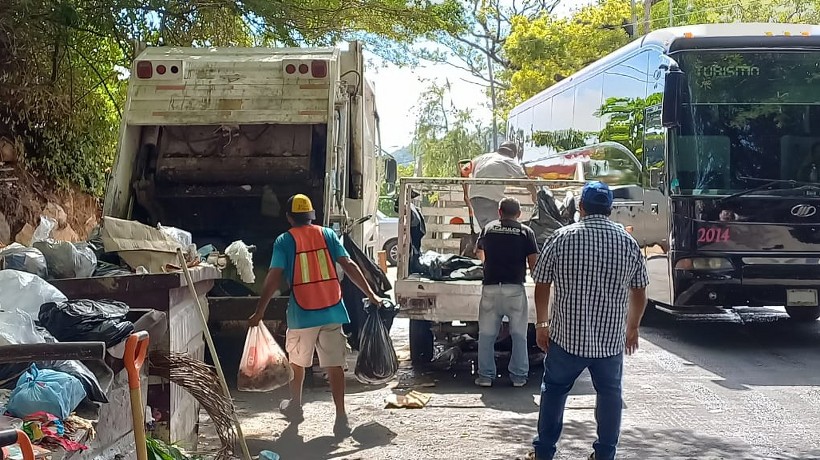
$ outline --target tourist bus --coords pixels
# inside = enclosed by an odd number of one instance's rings
[[[675,315],[734,315],[737,307],[783,307],[793,320],[812,321],[820,317],[817,292],[820,287],[820,92],[820,26],[780,24],[738,24],[691,25],[654,31],[565,78],[511,110],[507,136],[520,144],[522,162],[530,175],[547,179],[602,180],[612,185],[616,201],[612,219],[633,227],[633,234],[642,246],[661,245],[666,256],[649,260],[652,283],[649,290],[651,305]]]

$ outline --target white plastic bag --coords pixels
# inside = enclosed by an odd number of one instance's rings
[[[293,373],[284,351],[280,347],[264,324],[260,324],[249,329],[240,364],[237,381],[237,387],[238,391],[257,392],[267,392],[288,384],[293,377]]]
[[[24,246],[18,243],[14,243],[0,250],[0,270],[7,269],[12,269],[34,274],[43,278],[48,278],[47,262],[45,257],[40,250]]]
[[[38,332],[31,316],[22,310],[0,310],[0,346],[7,345],[44,343],[45,339],[42,333]]]
[[[50,302],[66,302],[68,298],[52,285],[36,275],[15,270],[0,270],[0,309],[11,311],[18,309],[23,311],[33,318],[37,318],[42,304]]]
[[[42,252],[47,262],[49,278],[54,279],[87,278],[92,276],[97,266],[97,258],[89,244],[84,242],[74,243],[50,239],[48,240],[35,242],[34,247]]]
[[[170,237],[180,244],[182,249],[185,250],[191,245],[193,244],[192,239],[192,233],[173,227],[168,227],[158,224],[158,227],[161,232]]]
[[[57,222],[51,218],[44,216],[40,216],[40,223],[34,231],[32,240],[31,244],[42,241],[48,240],[51,236],[52,232],[57,226]]]
[[[232,243],[227,247],[225,253],[236,267],[242,281],[245,283],[251,284],[255,282],[255,275],[253,269],[253,263],[252,256],[244,242],[240,240]]]

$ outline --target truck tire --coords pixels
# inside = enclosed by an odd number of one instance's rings
[[[820,316],[820,307],[786,307],[786,311],[790,318],[795,321],[802,322],[807,322],[816,321]]]
[[[410,320],[409,329],[409,337],[411,360],[412,364],[425,364],[431,362],[433,358],[434,339],[431,327],[432,322],[423,320]]]
[[[387,262],[389,266],[394,267],[397,265],[398,259],[398,241],[396,237],[387,241],[382,249],[385,251],[387,258]]]

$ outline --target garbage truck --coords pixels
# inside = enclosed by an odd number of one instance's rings
[[[361,42],[351,42],[346,50],[337,48],[199,48],[157,47],[144,49],[133,62],[121,128],[119,147],[105,195],[104,215],[155,225],[173,226],[190,232],[197,247],[211,245],[218,252],[239,239],[252,249],[255,283],[244,283],[228,267],[209,294],[211,323],[242,321],[252,314],[264,281],[276,237],[290,228],[283,209],[288,198],[298,192],[310,196],[316,210],[318,223],[332,227],[371,259],[378,239],[376,213],[381,182],[395,182],[396,162],[380,154],[379,122],[373,85],[366,79]],[[269,319],[283,319],[288,294],[285,288],[268,309]]]

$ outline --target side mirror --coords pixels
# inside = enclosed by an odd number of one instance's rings
[[[684,83],[684,78],[685,74],[677,67],[679,66],[672,64],[666,74],[662,108],[662,123],[665,128],[671,128],[679,126],[680,122],[680,112],[681,96]]]
[[[386,181],[388,184],[395,185],[398,179],[397,164],[396,160],[392,157],[388,157],[385,161],[385,171]]]

